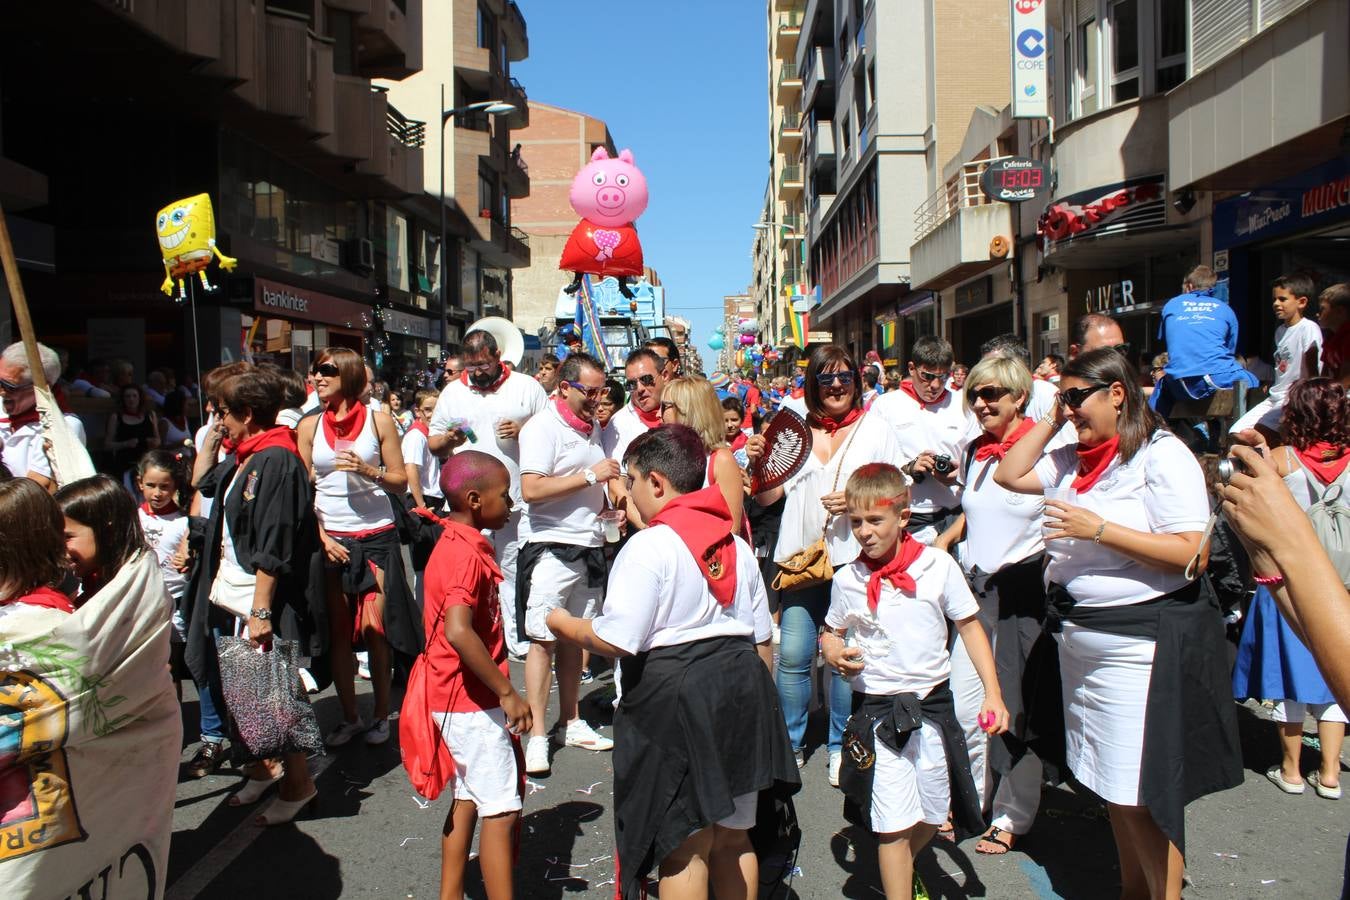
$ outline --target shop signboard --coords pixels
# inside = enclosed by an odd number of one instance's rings
[[[981,309],[990,304],[991,290],[991,280],[989,275],[967,284],[957,287],[954,292],[954,315],[961,315]]]
[[[1098,235],[1132,233],[1166,225],[1166,210],[1164,202],[1164,175],[1158,174],[1076,193],[1059,199],[1042,214],[1037,223],[1037,232],[1044,244],[1045,253],[1049,255],[1058,244],[1068,243],[1080,237],[1094,237]]]
[[[1314,227],[1350,219],[1350,157],[1340,157],[1287,179],[1217,203],[1212,215],[1215,250],[1220,250],[1292,234]]]
[[[1017,203],[1033,200],[1048,192],[1050,185],[1048,167],[1043,161],[1023,157],[1012,157],[992,161],[980,175],[980,186],[986,197],[996,202]]]
[[[1010,0],[1011,26],[1010,30],[1012,71],[1011,75],[1012,91],[1012,118],[1046,118],[1050,115],[1048,78],[1050,45],[1046,17],[1045,0]]]
[[[429,340],[434,339],[438,324],[427,318],[394,310],[384,310],[382,322],[387,333],[404,335]]]
[[[363,331],[371,325],[371,308],[367,305],[311,290],[259,277],[254,277],[254,311],[268,316],[334,325]]]

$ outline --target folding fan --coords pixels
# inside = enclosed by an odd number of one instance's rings
[[[766,442],[765,453],[750,466],[752,494],[758,494],[783,485],[803,466],[811,450],[811,433],[802,417],[789,407],[782,407],[771,420],[763,435]]]

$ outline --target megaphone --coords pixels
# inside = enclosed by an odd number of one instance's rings
[[[492,335],[499,349],[501,360],[509,364],[514,368],[520,365],[525,349],[522,333],[511,321],[503,317],[492,316],[480,319],[471,324],[465,333],[466,336],[475,331],[483,331]]]

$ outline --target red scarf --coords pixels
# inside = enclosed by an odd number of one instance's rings
[[[1119,448],[1119,435],[1093,447],[1085,447],[1081,443],[1077,445],[1078,465],[1078,473],[1071,485],[1072,489],[1080,493],[1088,491],[1096,484],[1112,461],[1116,458]]]
[[[280,447],[294,454],[299,457],[294,431],[283,425],[277,425],[260,432],[240,442],[236,449],[236,458],[238,467],[242,468],[253,454],[261,450],[274,447]]]
[[[150,508],[148,502],[143,502],[140,506],[140,510],[151,517],[166,517],[179,512],[179,508],[175,501],[170,501],[167,507],[161,512],[157,512]]]
[[[342,419],[338,419],[336,411],[336,404],[326,407],[322,415],[322,425],[325,436],[330,444],[337,440],[355,440],[363,429],[368,410],[365,404],[357,402],[351,404],[346,415]]]
[[[650,413],[644,411],[635,404],[632,404],[632,409],[646,429],[651,430],[663,425],[660,409]]]
[[[1323,485],[1330,485],[1337,479],[1350,463],[1350,448],[1323,441],[1319,441],[1306,448],[1294,448],[1299,460]]]
[[[900,387],[901,391],[905,393],[915,400],[922,408],[926,408],[931,402],[921,399],[910,379],[901,380]],[[941,402],[947,394],[947,389],[944,387],[942,391],[930,404],[935,404]]]
[[[429,429],[426,423],[418,419],[414,419],[408,429],[418,431],[428,438],[429,436]]]
[[[859,555],[858,559],[864,563],[871,573],[867,584],[867,599],[869,610],[875,614],[878,607],[883,581],[889,581],[893,587],[913,595],[916,589],[916,584],[913,577],[906,570],[920,555],[926,546],[913,538],[909,533],[905,532],[891,559],[885,562],[871,558],[864,552]]]
[[[40,419],[40,415],[35,405],[34,407],[17,415],[8,417],[8,421],[11,431],[15,431],[27,425],[37,423]]]
[[[808,414],[808,422],[812,427],[824,430],[827,434],[832,436],[838,431],[851,425],[862,416],[863,412],[860,408],[853,408],[841,419],[812,413]]]
[[[734,453],[744,448],[748,440],[748,436],[742,431],[738,431],[735,437],[730,444],[730,450]]]
[[[0,606],[16,603],[53,609],[69,614],[73,613],[75,609],[69,596],[49,586],[40,586],[26,594],[0,602]]]
[[[1021,424],[1001,441],[993,435],[986,432],[976,439],[974,457],[975,461],[983,461],[992,457],[1002,460],[1014,444],[1028,433],[1034,427],[1035,423],[1031,418],[1024,418]]]
[[[461,373],[461,382],[472,390],[482,394],[487,394],[494,393],[505,383],[511,372],[508,364],[502,362],[499,375],[493,383],[486,387],[480,387],[472,382],[467,371]]]
[[[716,485],[673,498],[650,522],[650,526],[661,524],[669,526],[682,541],[693,556],[717,603],[725,609],[734,601],[737,580],[736,565],[736,549],[732,536],[731,512]]]
[[[575,415],[562,397],[555,397],[554,401],[556,409],[564,421],[581,435],[589,437],[594,429],[594,423],[586,421]]]

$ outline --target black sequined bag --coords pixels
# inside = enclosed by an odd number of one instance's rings
[[[254,647],[247,638],[218,637],[216,641],[222,690],[236,733],[248,759],[268,759],[292,752],[321,756],[324,746],[317,718],[299,679],[297,660],[300,654],[298,641],[274,640],[266,650]]]

